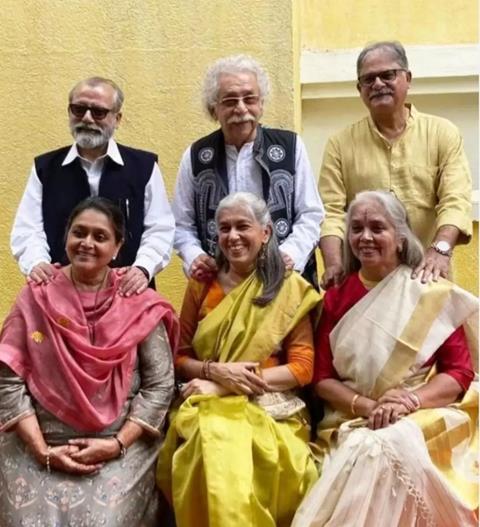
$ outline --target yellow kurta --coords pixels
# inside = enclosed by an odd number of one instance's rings
[[[160,454],[156,481],[173,506],[177,527],[288,527],[302,498],[318,477],[308,446],[308,430],[301,415],[297,414],[282,421],[274,419],[245,396],[231,396],[193,395],[186,400],[173,418]],[[233,290],[200,322],[192,344],[198,358],[227,362],[252,360],[260,362],[273,353],[293,327],[317,305],[320,298],[310,285],[295,272],[286,278],[276,298],[266,307],[253,306],[251,302],[261,291],[261,285],[253,274]]]
[[[406,128],[403,134],[392,144],[381,135],[370,116],[366,117],[329,139],[325,149],[323,163],[320,174],[320,192],[326,209],[326,218],[322,226],[322,237],[331,235],[343,238],[345,227],[344,223],[345,211],[357,193],[366,190],[391,190],[406,207],[413,230],[425,247],[429,246],[438,228],[444,225],[455,225],[467,238],[471,236],[471,177],[462,139],[456,127],[446,119],[417,112],[412,105]]]

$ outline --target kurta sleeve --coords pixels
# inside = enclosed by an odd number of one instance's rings
[[[153,435],[159,435],[171,402],[174,391],[174,376],[172,356],[169,339],[162,321],[141,344],[138,353],[140,380],[140,389],[132,401],[128,418],[137,423]]]
[[[340,147],[337,138],[330,138],[326,145],[320,174],[319,183],[320,194],[325,208],[325,219],[322,226],[321,237],[330,236],[335,236],[343,239],[345,228],[345,214],[347,199],[347,194],[345,185]]]
[[[314,354],[313,347],[313,333],[311,321],[308,314],[296,325],[283,341],[283,347],[286,352],[287,358],[287,366],[296,379],[299,385],[303,386],[311,382],[313,374],[313,358]]]
[[[24,418],[35,413],[31,398],[23,379],[15,374],[9,367],[0,362],[0,432],[6,431],[18,422]]]
[[[451,123],[445,122],[439,132],[439,173],[437,193],[438,202],[435,208],[436,214],[436,229],[446,225],[456,226],[461,232],[460,242],[468,242],[472,233],[472,215],[471,200],[472,182],[467,158],[464,150],[462,138],[457,128]]]

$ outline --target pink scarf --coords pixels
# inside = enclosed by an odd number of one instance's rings
[[[51,282],[45,285],[27,285],[21,291],[11,312],[5,321],[0,338],[0,359],[24,380],[34,398],[61,421],[80,431],[92,432],[101,430],[112,424],[119,415],[128,395],[137,354],[137,347],[162,320],[168,333],[171,347],[174,352],[178,342],[179,328],[178,321],[171,305],[152,290],[126,298],[118,295],[117,290],[119,279],[114,272],[110,272],[110,286],[98,293],[96,311],[92,314],[95,293],[78,293],[69,279],[59,270]],[[93,317],[95,321],[95,345],[91,344],[87,320]]]

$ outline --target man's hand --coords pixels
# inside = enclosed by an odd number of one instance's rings
[[[280,251],[285,267],[286,270],[292,270],[294,267],[294,261],[289,255],[284,252]]]
[[[27,280],[39,284],[44,283],[48,283],[55,274],[55,270],[61,267],[60,263],[53,264],[45,262],[41,262],[34,266],[28,276]]]
[[[424,258],[420,264],[411,274],[412,279],[419,277],[422,283],[427,283],[430,279],[436,282],[440,276],[444,278],[448,278],[450,259],[450,257],[439,253],[432,248],[428,248]]]
[[[69,440],[69,444],[80,449],[69,456],[75,461],[84,464],[95,464],[97,465],[116,458],[120,455],[120,446],[114,438],[80,438]]]
[[[137,267],[132,266],[130,267],[123,267],[115,270],[118,275],[123,275],[119,287],[119,293],[123,296],[128,297],[134,294],[140,294],[148,288],[148,280],[143,271]]]
[[[344,278],[344,270],[342,264],[335,264],[326,268],[321,280],[321,284],[322,289],[326,290],[331,287],[340,285]]]
[[[211,280],[216,276],[218,269],[215,260],[207,254],[201,254],[195,258],[192,263],[189,270],[189,275],[196,280],[203,282],[207,282]]]

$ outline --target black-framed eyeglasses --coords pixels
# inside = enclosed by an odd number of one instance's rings
[[[255,94],[244,95],[246,96],[234,97],[228,97],[222,98],[218,103],[222,105],[227,108],[233,108],[237,106],[241,101],[247,106],[252,106],[257,105],[260,99],[260,96]]]
[[[391,69],[378,72],[371,73],[359,76],[358,79],[360,86],[365,87],[369,87],[373,85],[378,77],[382,82],[391,82],[395,80],[397,76],[398,72],[407,71],[403,68],[399,68],[395,69]]]
[[[77,118],[83,118],[87,111],[90,111],[91,116],[95,120],[101,120],[105,119],[108,114],[114,110],[95,106],[91,106],[80,104],[70,103],[68,107],[70,112]]]

